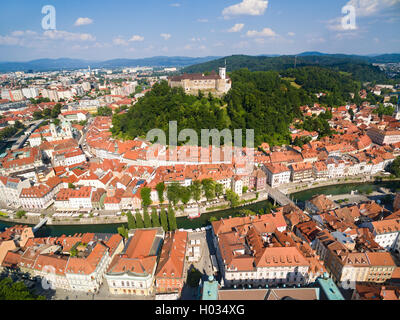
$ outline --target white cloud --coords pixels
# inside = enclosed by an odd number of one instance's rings
[[[274,37],[278,35],[271,29],[269,28],[264,28],[263,30],[259,31],[254,30],[250,30],[245,34],[249,37]]]
[[[226,18],[237,15],[247,15],[256,16],[263,15],[268,6],[268,0],[243,0],[241,3],[234,5],[228,7],[223,10],[222,15]]]
[[[338,40],[347,39],[354,39],[360,37],[360,34],[356,32],[339,32],[333,37]]]
[[[127,46],[128,44],[128,42],[126,40],[121,37],[118,37],[113,39],[113,43],[114,45],[123,46]]]
[[[197,21],[202,23],[206,23],[210,20],[206,19],[197,19]]]
[[[138,41],[139,42],[144,40],[144,37],[139,35],[136,35],[132,36],[129,40],[130,42],[134,42]]]
[[[57,30],[48,30],[43,33],[44,37],[48,39],[54,40],[75,41],[95,41],[96,37],[92,36],[91,34],[83,33],[73,33],[65,31]]]
[[[400,4],[400,0],[351,0],[345,5],[349,5],[354,6],[354,7],[356,11],[356,15],[359,17],[366,17],[373,16],[396,5]]]
[[[29,48],[36,48],[47,49],[52,46],[58,45],[62,45],[63,42],[74,42],[76,43],[68,44],[70,48],[84,48],[84,46],[91,42],[95,42],[97,38],[92,35],[87,33],[73,33],[65,31],[59,30],[48,30],[40,34],[36,32],[29,30],[24,31],[19,30],[13,31],[10,35],[0,36],[0,45],[19,46]],[[81,43],[85,43],[85,45],[78,46],[76,42]]]
[[[3,36],[0,35],[0,45],[5,45],[9,46],[20,45],[20,39],[16,38],[18,37],[7,36],[9,35]]]
[[[345,29],[343,26],[342,21],[342,17],[338,17],[327,21],[327,27],[329,30],[336,31],[356,30],[358,29],[358,26],[356,25],[352,26],[352,28],[350,29]]]
[[[295,36],[295,33],[293,32],[288,32],[288,36],[292,36],[291,37]]]
[[[76,26],[80,26],[92,24],[93,22],[93,20],[89,18],[85,17],[81,17],[77,19],[74,25]]]
[[[245,24],[237,23],[239,24],[235,24],[232,28],[228,30],[228,32],[232,32],[232,33],[236,32],[240,32],[243,29],[244,25]]]
[[[16,37],[29,36],[37,35],[37,33],[33,31],[29,30],[23,31],[19,31],[20,30],[16,31],[13,31],[11,34],[11,35]]]
[[[350,6],[354,7],[355,17],[357,23],[359,18],[377,16],[385,11],[390,12],[396,12],[397,9],[400,9],[400,0],[349,0],[343,8],[346,6]],[[326,21],[327,29],[334,31],[353,31],[359,29],[357,24],[348,29],[345,29],[342,24],[342,20],[349,12],[345,12],[342,16],[334,18],[330,20]],[[394,8],[396,6],[399,8]]]
[[[174,3],[169,5],[172,7],[179,7],[182,5],[179,3]]]
[[[171,34],[162,33],[160,36],[164,38],[164,40],[167,40],[171,38]]]

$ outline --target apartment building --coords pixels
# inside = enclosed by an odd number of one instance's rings
[[[166,234],[155,276],[155,282],[156,292],[160,294],[172,293],[176,293],[180,294],[185,283],[187,275],[185,272],[185,262],[188,238],[188,233],[184,231],[177,231],[173,233],[171,232]]]
[[[134,230],[129,233],[129,238],[124,249],[120,254],[115,256],[108,269],[105,276],[111,294],[120,295],[127,295],[132,294],[142,296],[148,296],[155,293],[154,283],[158,257],[160,253],[162,244],[165,234],[162,228],[154,228],[152,229],[138,229]]]
[[[22,180],[18,178],[14,178],[10,177],[0,176],[0,202],[9,207],[17,208],[21,206],[21,202],[19,197],[21,192],[24,188],[29,188],[30,184],[29,180]]]
[[[311,268],[312,263],[306,258],[301,250],[301,246],[288,239],[278,242],[275,237],[285,239],[289,234],[279,234],[286,230],[286,223],[281,212],[271,215],[240,218],[223,219],[212,223],[214,242],[217,249],[217,257],[222,273],[224,286],[230,287],[245,286],[251,286],[297,285],[308,283],[313,277],[312,273],[318,274],[316,269]]]
[[[276,164],[267,164],[262,167],[267,176],[267,183],[272,187],[277,187],[283,184],[286,184],[290,182],[291,172],[289,168],[285,165],[278,163]]]
[[[394,143],[400,142],[400,130],[386,129],[380,129],[376,127],[371,127],[367,132],[367,134],[371,139],[374,143],[381,145],[396,144]]]

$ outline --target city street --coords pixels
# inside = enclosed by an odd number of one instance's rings
[[[143,296],[127,295],[113,295],[109,293],[109,289],[107,283],[108,282],[103,282],[98,293],[94,294],[92,293],[82,293],[63,290],[57,289],[54,296],[53,296],[52,300],[153,300],[156,298],[153,296],[147,297]]]

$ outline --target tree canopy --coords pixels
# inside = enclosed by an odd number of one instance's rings
[[[45,300],[45,297],[36,295],[29,291],[25,284],[22,281],[14,282],[9,278],[5,278],[0,281],[0,300]]]

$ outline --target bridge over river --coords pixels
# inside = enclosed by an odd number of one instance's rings
[[[267,185],[265,190],[268,194],[269,198],[270,198],[281,206],[284,206],[289,204],[296,207],[298,206],[286,195],[279,190],[275,188],[273,188],[268,185]]]
[[[35,233],[37,231],[48,222],[48,218],[45,218],[41,219],[39,223],[34,227],[33,227],[32,231]]]

